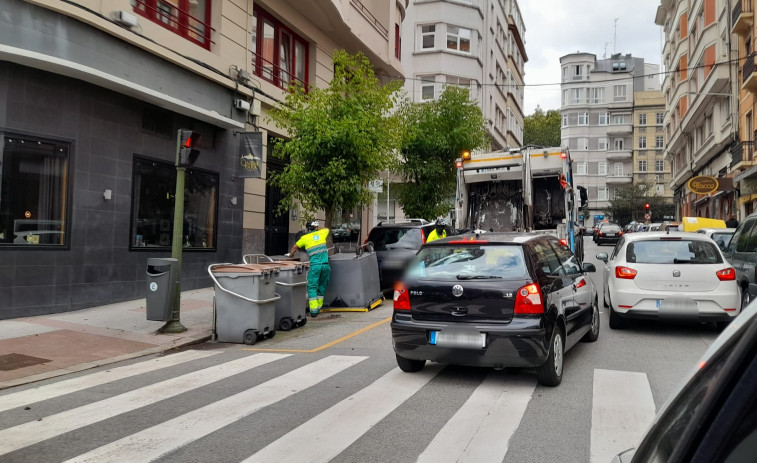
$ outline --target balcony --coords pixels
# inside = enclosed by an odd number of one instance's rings
[[[730,165],[731,167],[731,171],[739,171],[748,169],[754,164],[753,160],[754,156],[754,141],[740,141],[731,148],[732,160]]]
[[[632,159],[632,154],[630,150],[613,150],[607,152],[607,161],[628,161]]]
[[[731,32],[744,37],[748,35],[751,30],[753,23],[753,15],[751,1],[738,0],[735,5],[732,11],[732,24],[733,24]]]
[[[607,129],[607,134],[610,135],[631,134],[633,132],[633,128],[632,124],[628,123],[624,123],[622,124],[617,124],[609,125]]]
[[[632,181],[632,174],[622,174],[612,173],[607,177],[606,181],[608,185],[613,185],[630,184]]]
[[[757,93],[757,74],[755,71],[754,60],[755,54],[753,53],[748,56],[745,60],[742,70],[742,74],[743,78],[742,88],[749,91],[753,93]]]

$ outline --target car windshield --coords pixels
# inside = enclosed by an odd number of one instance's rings
[[[389,249],[403,248],[412,249],[419,249],[422,244],[421,234],[419,229],[415,228],[375,228],[370,232],[369,240],[373,243],[375,251],[385,251]]]
[[[716,232],[712,234],[711,238],[717,243],[722,240],[724,247],[728,246],[733,235],[733,232],[724,233],[718,232]]]
[[[714,243],[701,240],[671,239],[663,239],[661,240],[647,240],[628,243],[626,250],[626,260],[630,263],[669,264],[711,264],[722,263],[722,257]]]
[[[500,278],[505,279],[520,279],[527,275],[522,247],[518,246],[506,245],[471,245],[459,245],[431,246],[423,248],[414,259],[409,268],[408,276],[421,279],[455,279],[459,280]]]

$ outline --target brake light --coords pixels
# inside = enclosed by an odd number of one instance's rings
[[[586,280],[584,279],[582,279],[577,283],[576,288],[580,288],[586,285]]]
[[[622,231],[618,231],[617,237],[618,236],[622,236],[623,232]]]
[[[394,286],[393,305],[394,310],[411,310],[409,295],[408,291],[404,284],[400,282],[396,282]]]
[[[732,268],[727,268],[716,272],[717,277],[722,281],[732,281],[736,279],[735,270],[735,269],[731,267]]]
[[[457,240],[449,241],[448,244],[485,244],[489,242],[486,240],[464,239],[466,240]]]
[[[535,283],[523,286],[519,289],[516,294],[514,313],[519,314],[540,314],[544,313],[544,308],[539,285]]]
[[[559,240],[560,242],[563,246],[567,246],[567,240],[565,239],[561,239]]]
[[[602,236],[602,232],[600,231],[598,231],[598,236]]]
[[[615,274],[616,278],[623,279],[634,279],[637,274],[637,271],[631,268],[620,266],[615,267]]]
[[[426,242],[426,238],[425,233],[423,229],[421,229],[421,232],[422,244],[425,244]]]

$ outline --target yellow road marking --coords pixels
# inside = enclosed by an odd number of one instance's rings
[[[386,323],[390,321],[392,317],[387,317],[387,318],[360,329],[347,335],[316,348],[307,350],[303,349],[295,349],[253,348],[244,348],[241,350],[250,351],[273,352],[311,353],[314,353],[326,349],[376,327]]]

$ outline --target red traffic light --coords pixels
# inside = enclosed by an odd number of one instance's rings
[[[195,148],[201,136],[201,133],[187,129],[178,129],[178,149],[176,165],[180,167],[191,167],[196,161],[199,156],[200,151]]]
[[[649,203],[645,203],[644,208],[645,206],[645,210],[649,210],[650,208],[650,207]]]

